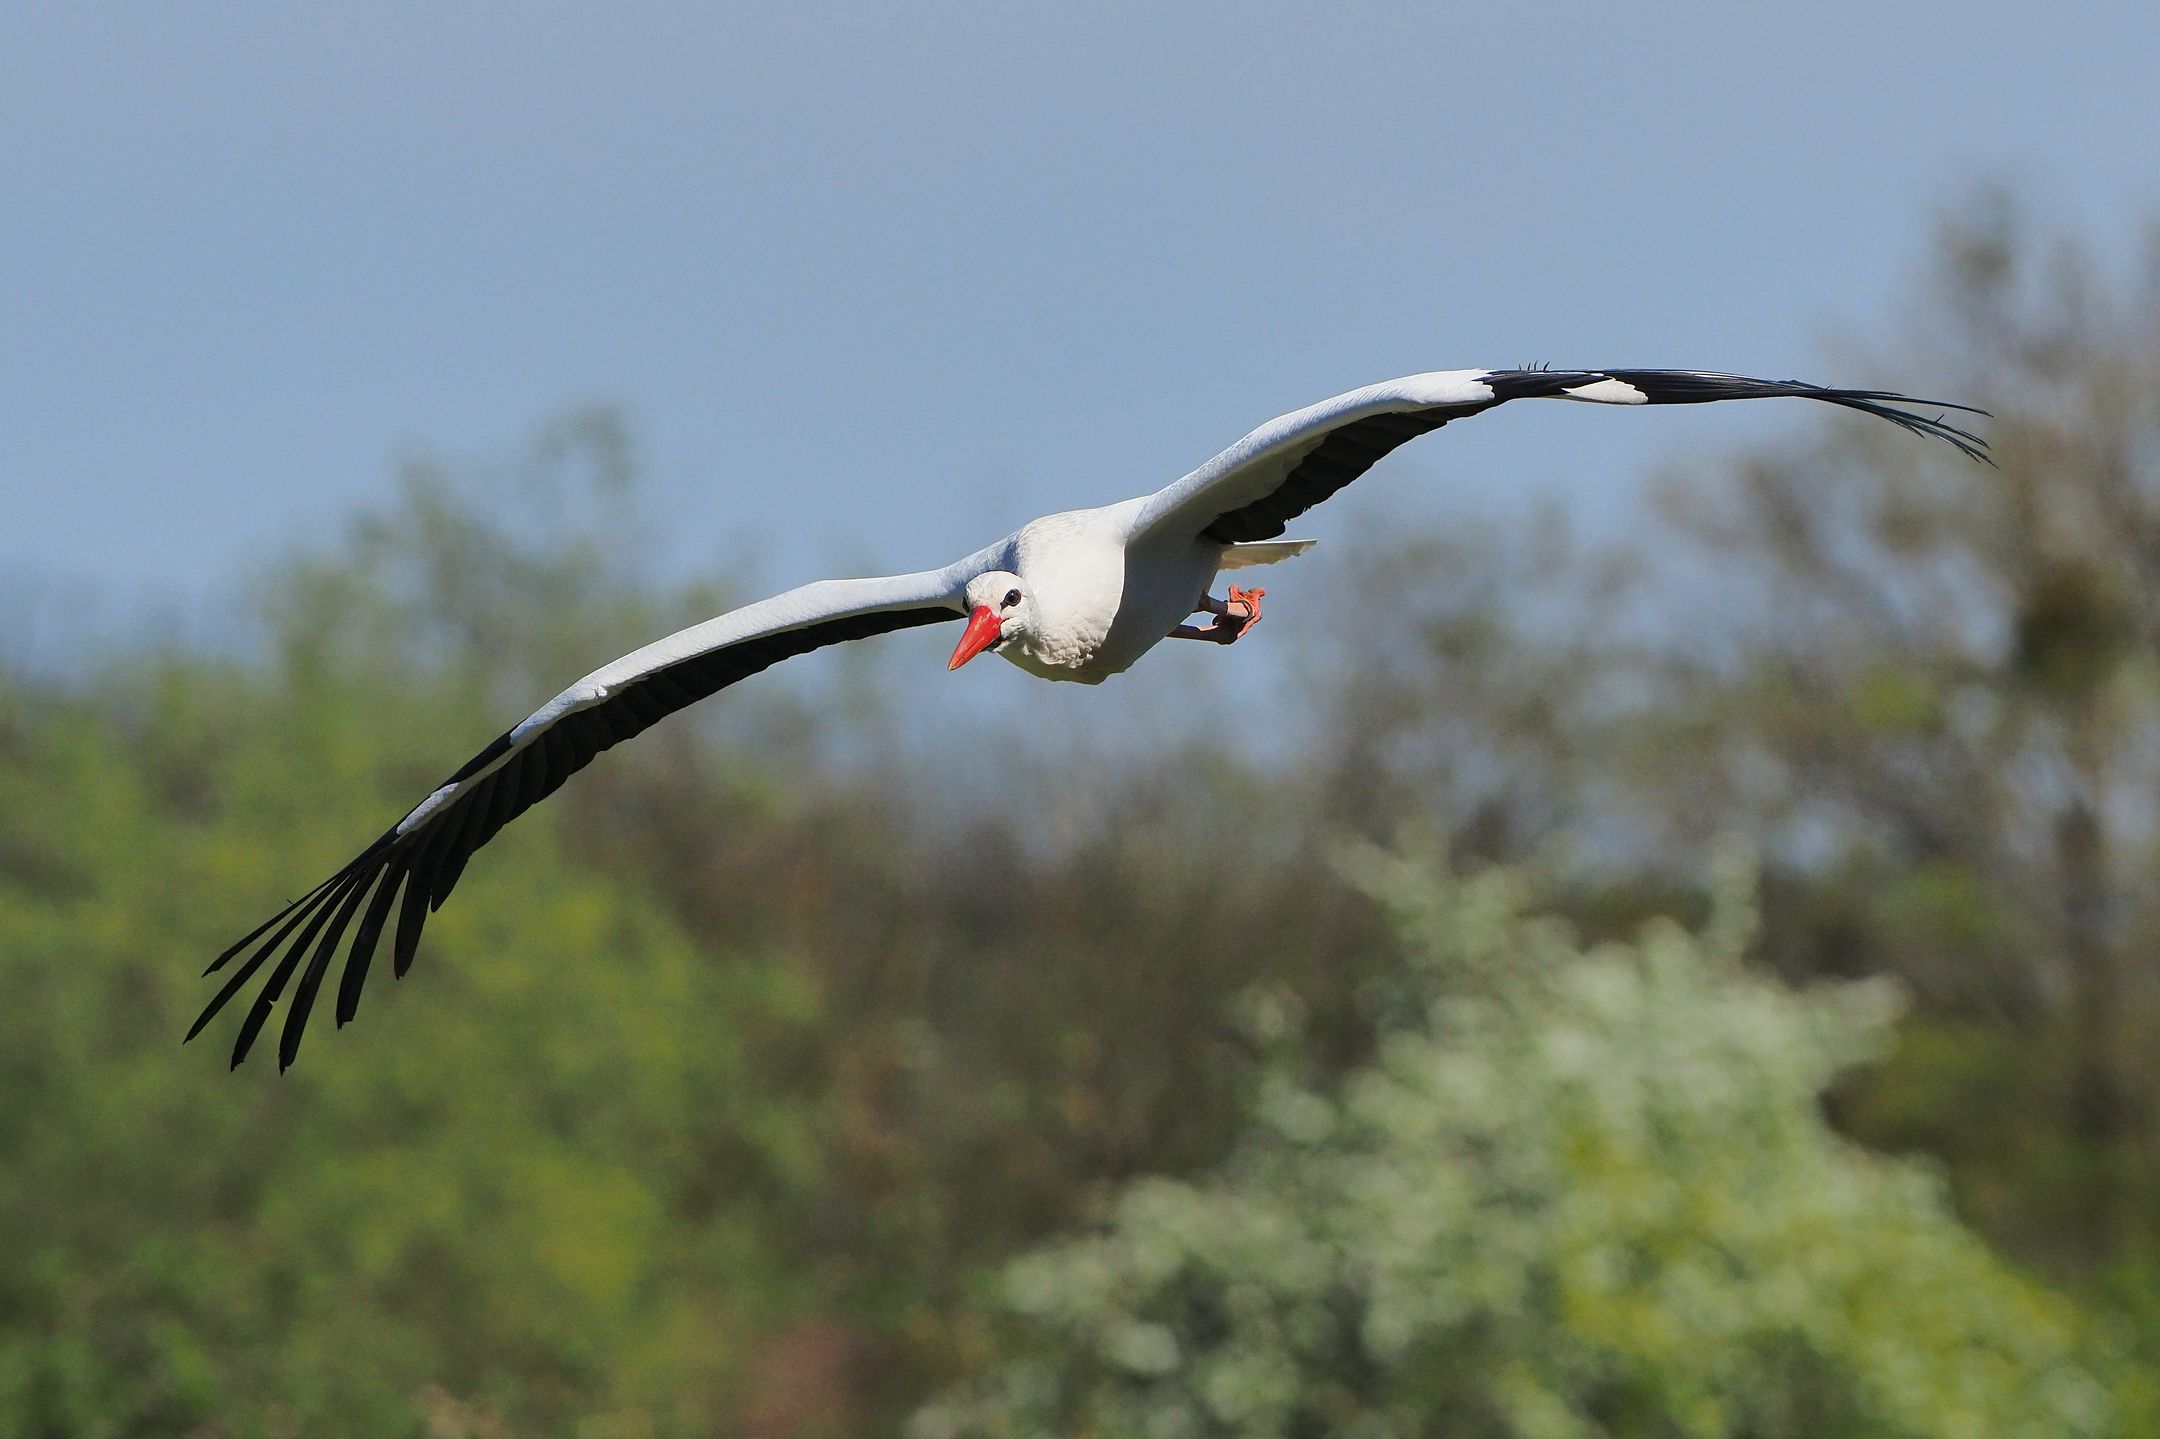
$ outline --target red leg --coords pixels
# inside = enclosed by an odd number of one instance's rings
[[[1203,594],[1200,608],[1217,617],[1206,629],[1183,624],[1171,632],[1170,638],[1203,640],[1220,644],[1234,643],[1260,620],[1260,602],[1265,590],[1258,588],[1246,590],[1232,586],[1226,601],[1219,601]]]
[[[1228,601],[1225,608],[1225,618],[1233,622],[1236,627],[1232,639],[1241,637],[1261,620],[1261,600],[1266,592],[1261,588],[1241,589],[1232,585],[1228,591]]]

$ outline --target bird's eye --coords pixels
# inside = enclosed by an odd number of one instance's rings
[[[1017,604],[1021,597],[1020,591],[1016,588],[1008,591],[1002,602],[1002,608],[1010,608]]]

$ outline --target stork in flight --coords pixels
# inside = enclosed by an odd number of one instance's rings
[[[949,669],[989,651],[1042,678],[1095,684],[1126,669],[1165,637],[1231,644],[1259,620],[1261,590],[1230,587],[1224,601],[1208,594],[1218,572],[1275,562],[1310,548],[1312,541],[1281,539],[1286,522],[1333,495],[1405,441],[1514,399],[1551,398],[1617,405],[1682,404],[1766,397],[1803,397],[1862,411],[1986,460],[1985,441],[1943,419],[1900,406],[1985,413],[1875,390],[1848,390],[1698,371],[1525,369],[1436,371],[1369,385],[1268,422],[1164,490],[1120,503],[1047,516],[941,570],[807,584],[664,637],[585,676],[491,742],[353,860],[218,956],[206,974],[240,961],[187,1033],[189,1040],[258,976],[267,972],[238,1032],[230,1062],[240,1064],[289,987],[292,992],[278,1047],[280,1071],[292,1062],[321,985],[349,932],[335,1012],[339,1027],[354,1017],[370,964],[394,910],[393,972],[401,978],[412,962],[425,920],[448,897],[473,852],[607,748],[773,663],[830,645],[965,618]],[[1213,616],[1205,627],[1186,623],[1201,611]]]

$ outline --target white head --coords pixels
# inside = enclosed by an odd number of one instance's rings
[[[965,594],[970,613],[967,627],[947,667],[955,670],[986,649],[1000,649],[1016,642],[1024,642],[1034,636],[1032,599],[1025,581],[1011,572],[993,571],[978,576],[968,584]]]

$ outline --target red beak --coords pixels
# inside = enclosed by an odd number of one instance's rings
[[[980,653],[998,642],[1001,637],[1002,621],[988,606],[978,606],[973,610],[965,630],[949,661],[948,670],[956,670]]]

